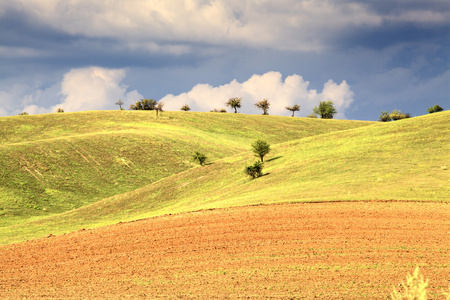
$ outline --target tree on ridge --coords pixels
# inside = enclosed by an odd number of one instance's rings
[[[322,101],[318,104],[320,105],[313,108],[313,113],[320,116],[321,118],[326,119],[332,119],[337,112],[336,108],[334,107],[334,103],[331,100],[327,101]]]
[[[264,99],[262,100],[257,102],[255,105],[258,109],[262,109],[263,111],[263,115],[268,115],[268,111],[270,106],[270,102],[266,99]]]
[[[285,108],[290,111],[292,111],[292,117],[294,117],[295,110],[296,111],[300,111],[300,105],[296,104],[295,105],[291,107],[287,106]]]
[[[241,99],[243,98],[234,97],[236,98],[231,98],[225,103],[227,107],[228,106],[229,106],[235,110],[235,113],[237,113],[237,108],[241,108]]]

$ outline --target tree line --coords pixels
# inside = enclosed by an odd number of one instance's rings
[[[325,119],[332,119],[337,112],[333,102],[331,100],[327,101],[321,101],[318,106],[314,107],[312,113],[307,117],[314,118],[318,117]],[[153,99],[141,99],[129,107],[130,110],[150,110],[163,111],[162,109],[164,104]],[[242,101],[242,97],[234,97],[225,102],[225,106],[229,107],[234,110],[234,113],[238,113],[238,111],[241,107]],[[254,104],[257,108],[263,111],[262,115],[269,115],[268,112],[271,104],[268,99],[264,99]],[[285,109],[292,112],[292,117],[295,117],[295,112],[300,111],[300,105],[296,104],[292,106],[286,106]],[[179,110],[186,111],[192,110],[188,104],[184,104]],[[215,108],[209,112],[216,112],[227,113],[226,109],[222,108],[219,109]],[[119,105],[120,110],[123,110],[123,102],[120,98],[116,105]]]

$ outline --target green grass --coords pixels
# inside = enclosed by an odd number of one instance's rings
[[[157,119],[149,112],[88,112],[67,115],[70,120],[60,119],[69,129],[75,120],[92,120],[92,126],[80,129],[78,134],[75,127],[67,131],[67,135],[50,138],[43,133],[39,141],[24,134],[24,143],[7,136],[0,149],[2,156],[2,177],[7,179],[0,188],[3,227],[0,231],[0,243],[9,243],[37,237],[143,218],[203,209],[267,203],[306,201],[346,201],[379,199],[383,200],[450,201],[450,112],[445,112],[389,123],[384,123],[228,114],[169,112]],[[269,141],[273,149],[265,158],[265,176],[252,180],[244,174],[244,167],[256,161],[249,146],[257,137]],[[197,149],[207,154],[212,162],[203,168],[190,162],[190,157]],[[28,121],[32,116],[5,118],[17,127],[38,121]],[[54,114],[41,116],[51,125]],[[49,131],[60,132],[56,125]],[[35,130],[33,126],[27,126],[28,130]]]
[[[373,122],[326,120],[312,120],[271,116],[262,116],[185,112],[165,112],[158,119],[153,112],[141,111],[97,111],[91,112],[54,114],[0,118],[0,178],[0,222],[1,234],[23,224],[69,212],[112,196],[129,192],[197,166],[190,160],[195,150],[207,154],[210,162],[245,152],[255,139],[261,138],[274,144],[335,131],[345,130],[369,125]],[[15,236],[20,240],[26,236]]]

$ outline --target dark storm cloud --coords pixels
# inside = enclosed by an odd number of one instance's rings
[[[379,0],[375,1],[359,1],[365,4],[373,11],[378,14],[383,15],[400,15],[406,11],[414,11],[427,12],[431,11],[436,12],[446,12],[450,11],[450,2],[446,0],[398,0],[394,1],[390,0]]]

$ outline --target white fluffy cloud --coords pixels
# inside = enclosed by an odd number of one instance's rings
[[[143,97],[135,90],[127,92],[127,86],[121,85],[121,81],[125,78],[126,73],[124,69],[109,69],[97,67],[88,67],[86,68],[73,69],[64,75],[62,82],[46,90],[40,90],[31,95],[27,95],[24,102],[27,103],[23,110],[31,114],[55,112],[57,108],[61,107],[67,112],[108,109],[117,109],[116,103],[120,98],[126,103],[132,103]],[[59,103],[48,107],[44,107],[34,103],[40,103],[40,99],[44,95],[55,98],[59,96],[60,100],[52,103]],[[59,94],[56,90],[60,87]]]
[[[345,118],[345,112],[352,102],[354,94],[345,80],[338,84],[331,80],[325,83],[322,92],[318,93],[315,89],[309,89],[309,82],[304,80],[301,76],[295,74],[287,77],[283,81],[281,72],[269,72],[262,75],[254,75],[242,84],[234,80],[227,84],[216,87],[206,84],[199,84],[194,87],[188,92],[177,95],[168,95],[159,100],[165,103],[166,110],[179,110],[184,104],[188,104],[193,111],[209,111],[215,108],[226,108],[225,103],[229,98],[236,97],[242,97],[242,106],[239,112],[251,114],[257,114],[262,113],[254,105],[257,101],[268,99],[271,104],[268,114],[277,115],[283,115],[287,116],[291,113],[284,108],[298,103],[301,107],[299,116],[305,116],[311,113],[314,106],[317,106],[320,101],[331,100],[334,102],[338,112],[337,118]]]

